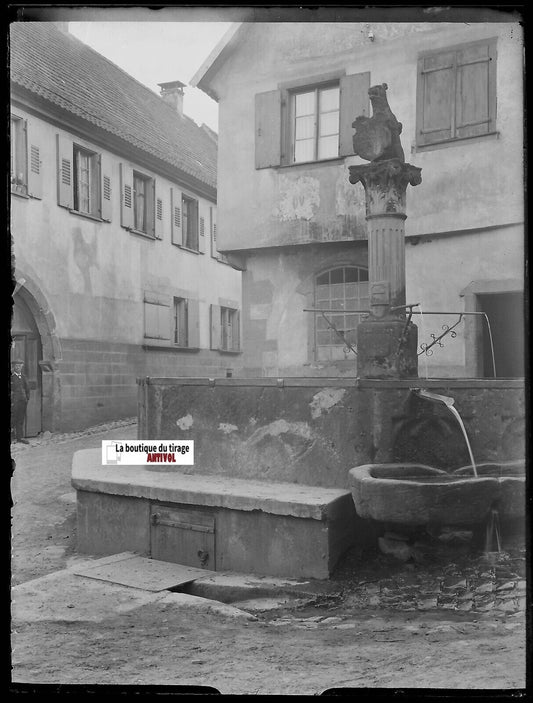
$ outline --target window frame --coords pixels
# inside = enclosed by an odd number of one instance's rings
[[[335,80],[328,80],[291,89],[287,91],[288,109],[288,143],[286,146],[288,150],[288,163],[291,165],[297,165],[307,163],[316,163],[341,158],[340,153],[340,131],[341,127],[340,116],[340,79]],[[314,109],[313,116],[314,120],[313,131],[313,157],[309,159],[296,160],[296,101],[298,95],[302,95],[307,93],[314,93]],[[337,124],[337,133],[323,136],[336,136],[337,150],[337,154],[319,157],[320,123],[320,117],[323,113],[320,110],[320,96],[323,91],[332,89],[337,88],[337,100],[338,106],[336,110],[338,115]]]
[[[220,350],[227,352],[236,352],[240,351],[240,329],[239,331],[240,320],[239,309],[225,306],[220,306]]]
[[[172,321],[172,341],[175,346],[181,348],[189,348],[189,340],[188,299],[180,296],[173,296]]]
[[[369,71],[347,74],[343,68],[279,83],[277,87],[254,94],[254,164],[256,169],[296,167],[306,163],[339,163],[345,158],[353,155],[353,124],[354,116],[370,114],[370,103],[368,93],[371,84]],[[338,140],[339,144],[338,155],[333,158],[327,158],[314,162],[294,162],[290,157],[291,150],[290,141],[290,94],[308,88],[322,86],[328,84],[339,84],[339,127]]]
[[[200,251],[199,203],[198,199],[194,198],[182,193],[181,204],[181,218],[182,240],[182,246],[187,249],[196,252]]]
[[[497,110],[497,38],[493,37],[485,39],[444,47],[419,53],[417,68],[416,149],[420,151],[435,149],[456,144],[465,140],[478,140],[497,134],[496,124]],[[425,68],[424,63],[428,58],[436,57],[448,54],[453,54],[452,65],[453,70],[450,107],[450,137],[431,139],[426,136],[430,131],[444,131],[442,130],[423,130],[424,120],[424,101],[426,85],[424,75],[431,70]],[[487,80],[487,119],[471,124],[482,124],[487,123],[487,130],[481,133],[466,135],[458,134],[458,129],[472,125],[467,124],[457,124],[457,118],[459,107],[457,91],[459,71],[463,66],[482,62],[486,61],[488,65]],[[459,65],[457,58],[458,54],[468,49],[483,46],[487,46],[487,59],[474,59]]]
[[[210,304],[210,349],[225,354],[238,354],[242,353],[241,342],[241,317],[239,305],[237,301],[226,299],[219,299],[218,304]]]
[[[10,153],[10,182],[12,192],[22,195],[27,195],[28,191],[28,152],[27,141],[26,120],[11,112],[10,117],[10,142],[11,146]],[[13,139],[13,130],[15,133],[15,139]]]
[[[79,214],[98,218],[101,214],[101,200],[102,196],[101,187],[100,160],[100,154],[75,142],[73,143],[72,158],[72,211]],[[87,157],[88,163],[88,167],[87,172],[89,176],[87,185],[88,197],[88,209],[83,209],[80,205],[80,191],[81,187],[79,161],[80,155]]]
[[[339,308],[339,313],[325,313],[332,324],[335,324],[334,315],[344,314],[344,319],[348,315],[354,315],[357,319],[355,327],[349,329],[345,323],[341,331],[350,333],[355,337],[357,326],[361,323],[363,313],[348,313],[344,312],[346,304],[347,297],[346,285],[353,284],[357,286],[363,283],[367,284],[367,296],[362,296],[359,288],[354,289],[358,295],[354,296],[358,301],[367,301],[366,309],[370,309],[368,284],[369,268],[359,264],[346,263],[334,265],[320,271],[314,276],[313,287],[313,306],[317,309],[321,307],[321,302],[328,303],[323,305],[324,309],[333,309],[331,302],[334,298],[332,294],[331,286],[341,283],[343,287],[343,302],[344,308]],[[321,355],[320,349],[343,349],[348,346],[341,341],[334,331],[327,327],[324,331],[318,329],[318,320],[323,319],[318,312],[314,317],[313,338],[314,359],[318,362],[325,363],[336,363],[345,361],[349,355],[344,353],[344,358],[332,358],[331,354]],[[336,342],[325,344],[319,344],[319,333],[327,330]],[[326,285],[330,290],[327,300],[323,298],[319,300],[317,287]],[[357,271],[357,281],[346,281],[346,269],[353,269]],[[332,273],[342,270],[343,282],[332,282]],[[326,275],[330,276],[328,284],[319,284],[317,280]],[[355,339],[348,337],[348,342],[354,345]],[[361,280],[361,271],[365,274],[366,280]],[[365,309],[362,303],[358,309]]]
[[[199,298],[194,297],[194,293],[179,289],[157,291],[145,290],[143,296],[143,349],[191,352],[200,352],[200,319],[201,311]],[[186,315],[180,319],[178,333],[178,342],[176,342],[176,302],[181,303],[186,309]]]
[[[132,190],[131,194],[132,202],[132,230],[135,232],[151,238],[155,238],[155,207],[154,178],[146,174],[139,171],[134,168],[132,171]],[[144,221],[142,228],[138,219],[138,212],[137,208],[139,195],[137,189],[137,185],[140,181],[144,184],[143,201],[143,215]]]

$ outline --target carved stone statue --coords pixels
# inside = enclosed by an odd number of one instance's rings
[[[387,98],[387,84],[370,87],[368,92],[372,107],[372,116],[357,116],[352,124],[355,130],[353,138],[354,153],[370,163],[349,165],[349,181],[353,184],[361,183],[365,191],[366,218],[368,225],[368,242],[370,315],[357,326],[358,375],[362,378],[415,378],[418,372],[417,341],[417,328],[411,321],[411,311],[407,313],[405,293],[405,245],[406,193],[408,185],[416,186],[421,183],[421,168],[406,163],[400,140],[402,126],[390,109]]]
[[[355,154],[368,161],[382,161],[392,159],[397,159],[404,163],[405,161],[403,149],[401,145],[400,136],[402,129],[402,124],[396,119],[389,106],[386,93],[388,86],[384,83],[370,88],[368,92],[372,107],[373,113],[372,117],[358,116],[351,125],[356,131],[353,137],[353,146]]]

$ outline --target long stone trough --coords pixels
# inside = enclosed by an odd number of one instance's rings
[[[452,471],[468,463],[463,436],[442,409],[412,399],[411,387],[426,387],[453,397],[466,426],[477,462],[507,461],[524,459],[524,384],[521,380],[447,379],[424,381],[386,381],[337,378],[231,379],[185,378],[144,378],[138,380],[139,404],[138,440],[194,440],[195,460],[194,466],[102,466],[100,450],[87,450],[74,455],[72,482],[78,496],[78,551],[101,555],[132,551],[156,558],[202,568],[291,577],[328,578],[346,549],[366,539],[363,520],[358,520],[351,494],[350,469],[363,465],[404,461]]]

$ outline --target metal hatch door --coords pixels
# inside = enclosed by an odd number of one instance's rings
[[[150,521],[151,525],[150,530],[151,554],[152,559],[171,562],[203,569],[215,570],[215,517],[213,513],[204,510],[187,508],[172,507],[152,503]]]

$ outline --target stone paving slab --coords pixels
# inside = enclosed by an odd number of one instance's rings
[[[167,590],[213,574],[211,571],[143,557],[129,552],[125,552],[116,555],[112,558],[105,558],[94,561],[88,566],[76,566],[70,570],[77,575],[154,592]]]
[[[156,604],[162,607],[169,605],[199,612],[246,620],[255,619],[252,615],[230,605],[188,594],[165,591],[154,592],[80,576],[67,569],[15,586],[12,590],[12,627],[16,631],[17,623],[25,623],[51,621],[56,622],[103,622],[117,615]]]

